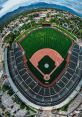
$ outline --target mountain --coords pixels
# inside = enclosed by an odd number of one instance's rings
[[[82,16],[71,9],[68,8],[64,6],[54,4],[50,4],[42,2],[39,2],[41,3],[32,4],[28,6],[19,7],[17,10],[11,11],[13,12],[8,13],[1,18],[0,19],[0,25],[4,24],[6,22],[12,18],[28,10],[36,9],[40,8],[38,9],[43,8],[53,8],[67,11],[77,15],[81,17],[82,17]]]

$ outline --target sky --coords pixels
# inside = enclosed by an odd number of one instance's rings
[[[1,17],[7,13],[12,11],[20,7],[21,6],[26,6],[30,5],[34,3],[42,2],[56,4],[62,5],[72,9],[73,10],[77,12],[82,14],[82,6],[81,8],[82,4],[82,0],[8,0],[6,3],[5,1],[3,5],[2,3],[2,7],[3,7],[0,11],[0,17]],[[3,1],[5,0],[0,0],[0,2]]]

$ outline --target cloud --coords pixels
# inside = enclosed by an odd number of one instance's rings
[[[69,8],[73,9],[74,11],[79,12],[78,8],[79,8],[80,10],[80,4],[79,3],[81,3],[82,4],[81,0],[79,0],[79,1],[78,3],[78,0],[8,0],[7,2],[3,4],[3,9],[0,10],[0,17],[1,17],[7,13],[12,11],[16,9],[21,6],[26,6],[27,4],[27,6],[33,3],[41,2],[45,2],[51,4],[49,3],[56,4],[66,6]],[[77,6],[78,4],[78,7]],[[82,10],[81,10],[81,11],[82,11]]]
[[[8,0],[5,4],[4,2],[3,8],[4,9],[0,10],[0,17],[1,17],[7,13],[16,9],[20,6],[22,6],[29,5],[33,3],[36,3],[40,0],[33,0],[35,1],[27,0]]]

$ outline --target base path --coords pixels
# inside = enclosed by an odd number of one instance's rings
[[[45,56],[49,56],[55,63],[56,67],[58,67],[63,61],[64,60],[60,54],[56,51],[52,49],[46,48],[39,50],[35,53],[33,55],[30,60],[32,64],[36,67],[37,67],[40,60]]]
[[[57,66],[58,68],[63,61],[64,60],[60,54],[56,51],[52,49],[46,48],[44,49],[39,50],[35,53],[34,53],[30,60],[33,65],[43,76],[44,80],[49,80],[50,79],[50,75],[55,71],[56,68],[57,70]],[[46,74],[45,74],[38,68],[38,64],[44,56],[49,56],[54,62],[56,66],[51,72],[52,73]],[[48,67],[48,64],[45,64],[45,67]]]

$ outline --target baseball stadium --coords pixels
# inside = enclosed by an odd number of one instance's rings
[[[55,26],[41,26],[37,28],[34,28],[30,30],[25,32],[20,38],[21,39],[15,39],[15,41],[9,46],[5,49],[5,69],[7,74],[9,78],[9,81],[12,86],[13,89],[16,93],[26,104],[31,106],[37,109],[47,109],[45,110],[52,109],[56,109],[60,108],[66,104],[71,100],[77,95],[77,92],[75,92],[76,89],[80,90],[80,86],[79,85],[81,81],[82,73],[82,49],[77,42],[77,40],[72,36],[59,28]]]

